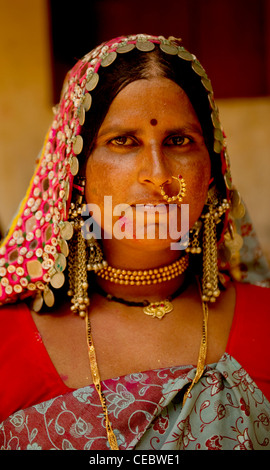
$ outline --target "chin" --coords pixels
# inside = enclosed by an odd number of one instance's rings
[[[136,236],[134,233],[132,238],[123,238],[122,241],[124,243],[134,247],[138,247],[147,251],[155,251],[171,249],[171,244],[179,241],[179,237],[177,240],[173,239],[166,232],[165,236],[160,236],[160,232],[158,228],[154,232],[149,234],[153,236],[147,236],[147,233],[144,234],[144,237],[140,236]]]

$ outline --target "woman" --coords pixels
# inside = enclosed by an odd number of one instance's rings
[[[68,75],[39,163],[19,212],[0,248],[1,283],[0,300],[4,305],[1,310],[1,374],[4,385],[0,390],[2,448],[25,449],[262,449],[269,448],[270,410],[269,356],[266,333],[269,322],[269,289],[234,280],[268,284],[268,267],[258,255],[252,267],[239,258],[242,239],[235,229],[244,222],[245,209],[238,192],[232,188],[227,151],[210,80],[198,60],[183,47],[178,39],[138,35],[118,38],[103,44],[80,60]]]

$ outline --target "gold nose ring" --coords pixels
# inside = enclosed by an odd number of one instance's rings
[[[179,182],[179,190],[177,195],[172,196],[168,196],[165,191],[163,185],[160,185],[160,188],[161,194],[164,200],[170,203],[175,201],[182,202],[182,201],[186,194],[186,184],[184,178],[180,175],[176,176],[172,176],[173,179]]]

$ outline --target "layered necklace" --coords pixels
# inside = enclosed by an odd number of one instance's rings
[[[98,285],[96,286],[95,291],[96,292],[111,302],[117,302],[126,305],[130,307],[141,307],[144,313],[154,318],[162,319],[166,314],[172,312],[173,308],[172,300],[179,296],[187,287],[190,282],[190,278],[187,276],[184,281],[181,285],[173,294],[166,297],[166,299],[159,301],[151,302],[148,300],[144,300],[140,302],[135,301],[131,301],[121,298],[112,295],[106,292]]]
[[[171,280],[181,275],[187,270],[189,263],[189,257],[188,254],[173,263],[169,265],[153,269],[145,270],[133,270],[119,269],[107,266],[97,272],[97,275],[103,279],[110,282],[121,285],[128,285],[139,286],[154,285]],[[151,302],[147,300],[140,302],[129,301],[124,299],[113,296],[107,293],[99,286],[97,286],[97,292],[108,300],[118,302],[130,306],[142,307],[145,314],[157,318],[162,319],[166,313],[170,313],[173,309],[172,300],[185,290],[189,281],[187,276],[185,281],[175,293],[163,300],[155,302]]]
[[[148,285],[166,281],[182,274],[188,268],[188,257],[184,256],[179,261],[164,267],[146,271],[130,271],[113,268],[108,266],[97,274],[103,278],[112,282],[118,282],[125,285]],[[105,420],[106,431],[109,444],[112,450],[119,450],[117,440],[110,421],[105,396],[102,391],[101,382],[93,340],[90,319],[88,309],[85,317],[88,349],[89,360],[93,383],[99,396]],[[122,303],[129,306],[143,307],[144,313],[158,319],[162,319],[165,314],[170,312],[173,308],[171,301],[183,292],[186,288],[190,281],[188,275],[184,282],[176,292],[166,299],[160,302],[150,302],[146,300],[142,302],[135,302],[116,297],[106,293],[98,285],[97,292],[109,300]],[[208,304],[201,299],[203,312],[202,334],[196,373],[193,380],[184,394],[183,406],[194,384],[198,382],[204,371],[207,349]],[[198,280],[199,291],[201,295],[200,285]],[[140,282],[145,284],[130,284]],[[168,274],[162,276],[163,272]]]

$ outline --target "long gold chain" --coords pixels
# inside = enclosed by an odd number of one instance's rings
[[[200,346],[199,354],[195,376],[192,382],[187,389],[184,395],[183,402],[183,407],[188,395],[193,387],[200,379],[204,371],[206,361],[207,349],[208,324],[208,318],[209,314],[208,303],[202,300],[203,317],[202,332],[202,336]],[[202,297],[199,282],[198,283],[201,297]]]
[[[87,339],[89,360],[92,377],[93,382],[99,396],[105,419],[106,429],[108,441],[112,450],[119,450],[116,437],[113,430],[109,419],[107,406],[106,405],[106,400],[102,390],[95,349],[92,336],[90,318],[87,310],[86,317],[86,323]],[[183,404],[184,405],[188,395],[193,387],[200,379],[204,371],[206,361],[207,349],[208,314],[209,314],[208,306],[207,302],[202,301],[203,316],[202,335],[196,373],[192,382],[189,386],[184,395]]]

